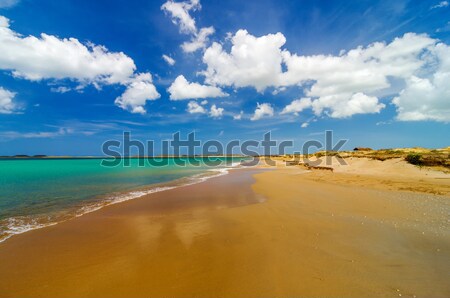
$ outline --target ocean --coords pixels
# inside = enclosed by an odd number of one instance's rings
[[[184,185],[198,183],[215,176],[226,174],[229,168],[237,166],[245,158],[219,157],[222,165],[213,167],[205,165],[205,159],[200,158],[200,166],[191,165],[183,166],[177,164],[188,158],[168,158],[166,167],[154,166],[145,161],[144,166],[140,165],[139,159],[122,159],[120,165],[113,167],[106,167],[101,165],[102,159],[91,158],[83,159],[76,158],[70,159],[0,159],[0,242],[16,234],[58,223],[96,210],[104,206],[140,197],[149,193],[166,190]],[[130,166],[125,166],[125,161]]]

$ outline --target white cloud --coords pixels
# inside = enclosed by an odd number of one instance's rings
[[[173,66],[176,62],[173,58],[167,55],[163,54],[162,57],[165,62],[171,66]]]
[[[0,69],[11,71],[14,77],[35,81],[47,79],[58,80],[68,79],[76,82],[80,85],[73,89],[80,90],[90,83],[99,89],[102,85],[119,84],[127,86],[125,93],[115,101],[119,106],[130,111],[141,113],[145,112],[143,98],[152,99],[156,98],[156,89],[151,82],[151,76],[135,74],[136,67],[133,60],[121,52],[110,52],[103,46],[91,44],[84,45],[75,38],[61,38],[43,33],[39,37],[31,36],[24,37],[10,29],[8,18],[0,16],[0,64]],[[56,92],[67,91],[66,89],[54,88]]]
[[[84,84],[94,83],[101,84],[110,84],[121,83],[127,80],[133,73],[136,67],[132,59],[122,53],[116,53],[110,52],[104,47],[91,44],[87,46],[82,44],[76,38],[60,39],[54,36],[43,33],[39,38],[32,36],[23,37],[9,28],[9,20],[2,16],[0,16],[0,58],[0,68],[6,70],[11,70],[14,76],[34,81],[45,79],[71,79]]]
[[[419,35],[412,33],[407,33],[403,37],[397,38],[389,44],[378,42],[365,47],[359,47],[339,56],[314,55],[310,56],[299,56],[283,50],[283,60],[288,70],[283,73],[280,80],[282,85],[288,86],[310,81],[315,81],[308,93],[314,96],[330,95],[347,92],[353,93],[362,92],[372,92],[389,87],[388,76],[407,78],[423,66],[426,62],[419,57],[427,48],[433,45],[436,41],[425,35]]]
[[[307,128],[309,126],[309,122],[305,122],[301,124],[301,128]]]
[[[450,122],[450,47],[443,44],[439,44],[434,48],[439,64],[437,69],[429,78],[422,78],[415,76],[411,76],[406,82],[406,88],[400,92],[399,96],[395,97],[393,100],[394,105],[396,105],[398,112],[397,119],[403,121],[410,121],[431,120],[445,122]]]
[[[232,47],[230,53],[226,52],[219,43],[214,42],[211,47],[207,48],[203,57],[203,61],[207,65],[207,69],[203,73],[207,83],[213,85],[244,87],[250,86],[255,87],[259,92],[270,86],[275,86],[279,85],[278,80],[282,70],[281,66],[282,58],[280,49],[286,41],[285,37],[280,33],[267,35],[260,37],[251,36],[246,30],[239,30],[232,38]]]
[[[192,33],[190,34],[196,33],[197,29],[196,28],[195,20],[190,16],[189,11],[194,10],[201,9],[201,6],[199,0],[194,0],[182,2],[176,2],[169,0],[162,5],[161,8],[165,12],[170,14],[172,18],[172,22],[180,27],[180,31],[187,34]]]
[[[181,46],[184,52],[189,53],[191,53],[197,51],[198,49],[202,49],[206,47],[206,45],[209,40],[208,36],[213,35],[215,31],[213,27],[204,27],[206,28],[201,28],[200,31],[193,36],[190,42],[184,42]]]
[[[217,108],[215,104],[214,103],[211,107],[209,115],[211,116],[209,117],[216,118],[221,118],[223,115],[224,109],[222,108]]]
[[[202,102],[201,100],[201,105],[205,105],[208,104],[208,100],[203,100]]]
[[[168,91],[170,94],[170,99],[175,100],[194,99],[211,97],[215,98],[216,97],[224,97],[229,95],[225,93],[219,88],[212,86],[200,85],[202,84],[188,82],[184,76],[180,74],[175,80],[168,89]]]
[[[241,120],[243,116],[244,112],[242,111],[240,111],[240,113],[233,116],[233,119],[236,120]]]
[[[257,107],[255,111],[253,116],[249,119],[253,121],[259,120],[265,117],[272,117],[274,114],[274,110],[270,104],[269,103],[265,103],[261,104],[257,103]]]
[[[449,2],[447,1],[441,1],[441,2],[431,7],[430,8],[430,9],[434,9],[439,8],[447,7],[449,6]]]
[[[450,46],[440,43],[433,48],[433,58],[438,67],[427,77],[422,77],[412,76],[407,79],[405,89],[401,91],[399,95],[393,99],[394,106],[396,105],[398,113],[397,119],[403,121],[410,121],[431,120],[445,122],[450,122]]]
[[[18,2],[19,4],[19,0],[0,0],[0,8],[9,8],[15,6]]]
[[[184,42],[181,46],[184,52],[189,53],[195,52],[200,49],[204,49],[209,40],[209,36],[213,34],[215,31],[213,27],[206,27],[198,29],[196,25],[195,19],[190,15],[190,11],[201,10],[200,0],[195,0],[180,2],[175,2],[172,0],[170,0],[166,2],[161,6],[162,10],[171,15],[172,22],[180,27],[180,32],[186,34],[191,35],[191,41],[187,42]]]
[[[296,115],[306,109],[311,107],[312,104],[311,99],[312,98],[303,98],[292,101],[289,105],[288,105],[285,107],[281,113],[282,114],[294,113]]]
[[[16,93],[12,92],[1,87],[0,88],[0,114],[12,114],[18,112],[19,109],[17,105],[14,101],[14,99],[16,95]]]
[[[378,113],[386,106],[383,104],[378,102],[378,98],[374,96],[368,96],[364,94],[359,92],[352,95],[350,94],[334,95],[324,96],[312,102],[312,106],[314,111],[316,115],[320,115],[326,108],[330,110],[329,116],[333,118],[347,118],[353,115],[358,114]]]
[[[316,116],[325,112],[330,116],[336,118],[343,118],[362,113],[377,113],[385,106],[379,102],[375,94],[390,87],[389,76],[405,80],[418,71],[427,64],[426,59],[420,57],[434,45],[436,41],[425,35],[419,35],[410,33],[398,38],[389,44],[381,43],[374,43],[365,48],[359,47],[339,56],[326,56],[322,55],[308,56],[300,56],[284,51],[282,56],[288,70],[282,74],[280,81],[285,85],[301,84],[309,81],[313,82],[310,88],[306,88],[306,95],[313,98],[312,106]]]
[[[205,108],[200,105],[195,101],[190,101],[187,106],[187,111],[191,114],[205,114],[206,112]]]
[[[143,73],[141,74],[137,74],[134,78],[130,80],[124,93],[119,97],[115,99],[115,104],[125,110],[135,113],[145,114],[146,112],[144,107],[147,100],[154,100],[159,98],[160,96],[155,87],[152,83],[152,79],[151,74],[147,73]]]
[[[362,113],[377,113],[386,106],[377,99],[387,94],[394,95],[401,93],[403,84],[407,84],[408,91],[418,81],[411,78],[415,77],[428,80],[435,88],[440,95],[427,103],[434,105],[420,112],[429,114],[418,118],[442,121],[443,117],[434,115],[432,110],[449,102],[449,98],[440,85],[438,79],[445,75],[436,73],[444,60],[438,49],[446,45],[424,34],[408,33],[395,39],[391,43],[377,42],[365,47],[361,46],[348,51],[342,51],[339,56],[327,55],[317,55],[305,56],[292,53],[282,48],[286,41],[283,34],[279,33],[256,37],[243,30],[239,30],[231,38],[231,50],[227,51],[218,43],[214,43],[206,49],[203,58],[206,68],[202,73],[205,77],[205,82],[212,85],[238,87],[252,87],[261,92],[270,87],[275,87],[274,95],[288,86],[302,86],[307,97],[311,98],[311,105],[305,100],[302,105],[297,101],[285,108],[282,113],[296,113],[310,106],[317,116],[324,114],[336,118],[343,118]],[[405,103],[406,89],[402,98],[395,101],[400,111],[406,111]],[[400,120],[415,117],[399,117]]]

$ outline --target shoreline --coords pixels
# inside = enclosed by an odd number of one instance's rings
[[[17,235],[4,242],[0,243],[0,258],[2,262],[0,269],[0,296],[21,296],[46,297],[51,296],[60,297],[64,293],[72,298],[74,292],[68,292],[64,289],[56,287],[55,292],[47,291],[43,285],[50,281],[60,281],[59,271],[62,263],[68,266],[64,270],[79,272],[78,269],[87,268],[79,265],[85,262],[90,263],[104,262],[104,258],[99,256],[96,252],[106,253],[110,257],[120,255],[120,258],[131,255],[129,249],[135,249],[143,245],[153,246],[151,242],[160,232],[162,228],[157,222],[166,217],[170,220],[173,216],[180,219],[183,226],[185,217],[190,217],[191,213],[204,215],[211,208],[216,211],[260,202],[260,198],[253,193],[250,186],[254,181],[250,172],[257,173],[261,169],[244,169],[230,174],[210,179],[203,183],[194,184],[148,195],[136,200],[131,200],[118,204],[111,205],[91,213],[59,224]],[[191,227],[188,222],[186,232],[179,231],[183,248],[190,246],[197,233],[202,233],[202,227],[195,224]],[[234,186],[233,191],[238,191],[240,195],[234,198],[230,198],[230,185]],[[218,182],[221,186],[213,201],[208,195],[216,191]],[[155,221],[155,225],[148,226],[150,218]],[[203,196],[197,195],[206,190],[208,192]],[[21,275],[21,279],[16,279],[17,274]],[[98,274],[91,272],[89,276]],[[24,291],[30,291],[27,295]],[[36,279],[40,281],[35,284]],[[194,222],[198,220],[193,218]]]
[[[94,212],[111,205],[117,204],[136,199],[155,193],[196,184],[201,183],[213,178],[228,174],[230,170],[234,170],[241,169],[237,163],[232,165],[224,167],[208,169],[201,173],[159,183],[152,184],[127,191],[110,193],[94,197],[89,201],[85,202],[82,206],[75,207],[65,210],[61,210],[54,214],[45,214],[28,218],[11,217],[0,220],[3,230],[0,236],[0,243],[6,241],[15,235],[19,235],[27,232],[52,226]]]
[[[147,195],[140,198],[113,205],[57,225],[15,236],[0,244],[0,296],[17,297],[25,296],[42,297],[121,297],[125,296],[142,297],[154,296],[189,297],[209,296],[220,297],[302,296],[317,297],[329,296],[340,297],[405,297],[422,296],[445,297],[450,294],[446,279],[449,273],[450,241],[448,217],[450,210],[449,196],[417,191],[399,191],[382,184],[373,188],[373,177],[364,174],[346,173],[358,180],[358,184],[342,178],[340,174],[306,170],[298,166],[288,167],[278,166],[274,171],[261,168],[243,169],[196,184]],[[402,173],[416,175],[411,184],[424,178],[420,175],[428,174],[408,165],[405,170],[400,163]],[[397,169],[399,165],[393,162],[380,165]],[[445,190],[449,180],[437,179]],[[347,171],[358,168],[362,164],[351,164]],[[371,170],[372,174],[377,168],[377,162]],[[381,167],[381,177],[387,178]],[[334,181],[327,181],[335,174]]]

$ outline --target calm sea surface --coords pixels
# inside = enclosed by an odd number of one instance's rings
[[[225,163],[219,166],[213,167],[206,166],[203,159],[199,166],[180,166],[176,164],[177,159],[169,158],[167,166],[159,167],[152,166],[145,162],[145,166],[139,166],[139,159],[122,160],[120,165],[115,167],[105,167],[101,165],[101,159],[14,159],[0,160],[0,241],[4,240],[15,234],[22,233],[29,230],[49,225],[87,213],[106,205],[138,197],[153,192],[172,188],[182,185],[196,183],[217,175],[226,174],[226,169],[239,163],[243,158],[218,158]],[[125,160],[129,162],[131,166],[124,167]]]

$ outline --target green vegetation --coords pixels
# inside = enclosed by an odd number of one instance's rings
[[[420,166],[423,165],[422,155],[420,154],[409,153],[405,158],[406,161],[411,164]]]

